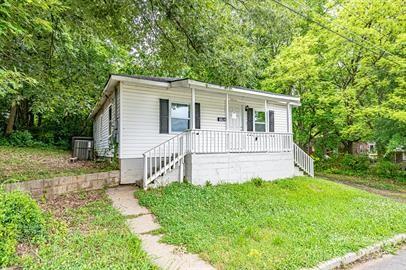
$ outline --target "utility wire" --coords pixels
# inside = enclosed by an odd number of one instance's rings
[[[374,47],[384,53],[388,54],[392,56],[398,56],[377,45],[370,41],[364,37],[356,33],[344,26],[336,22],[329,16],[326,17],[330,18],[328,20],[329,22],[338,26],[351,34],[360,38],[363,42],[367,42],[370,46]],[[313,12],[313,10],[308,6],[305,3],[294,0],[291,1],[293,1],[306,9]]]
[[[377,53],[377,52],[367,47],[366,47],[357,41],[354,40],[330,28],[322,23],[319,22],[314,20],[307,15],[302,13],[291,7],[277,0],[270,0],[272,1],[283,7],[300,16],[311,22],[316,24],[326,30],[332,33],[337,35],[351,43],[352,43],[362,48],[375,54]],[[401,65],[401,64],[397,62],[390,59],[386,59],[396,64]]]
[[[367,25],[371,23],[367,21],[363,18],[363,17],[355,15],[354,14],[353,12],[352,12],[341,3],[339,1],[335,0],[332,1],[336,4],[335,5],[341,6],[340,7],[345,10],[350,14],[356,17],[361,21]],[[383,37],[383,36],[380,30],[377,29],[371,26],[370,29],[373,29],[380,34],[381,37]],[[381,13],[380,15],[382,15]]]

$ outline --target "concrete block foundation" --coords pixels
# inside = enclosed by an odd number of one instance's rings
[[[295,170],[293,157],[293,153],[289,152],[282,152],[280,153],[227,153],[221,154],[217,153],[213,154],[190,154],[186,155],[184,165],[184,175],[186,180],[196,185],[203,185],[210,181],[211,184],[230,183],[240,183],[248,181],[256,176],[268,181],[282,178],[286,178],[295,176]],[[121,159],[121,184],[135,183],[142,180],[143,176],[143,158],[135,158],[133,159]],[[179,166],[175,170],[161,177],[156,180],[155,187],[168,184],[175,181],[179,181]]]

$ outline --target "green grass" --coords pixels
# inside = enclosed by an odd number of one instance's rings
[[[157,216],[162,227],[161,231],[165,233],[164,241],[186,247],[189,251],[197,253],[220,269],[297,269],[314,266],[321,262],[362,248],[397,234],[406,232],[406,205],[347,186],[316,178],[298,177],[298,178],[267,182],[258,187],[252,183],[199,187],[186,184],[173,184],[163,189],[135,192],[141,204],[148,207]]]
[[[0,183],[11,182],[49,178],[59,176],[83,174],[116,169],[116,167],[107,162],[80,161],[73,163],[69,163],[70,151],[49,147],[43,148],[21,147],[0,146]]]
[[[361,185],[377,189],[384,190],[406,193],[406,181],[401,181],[390,179],[374,176],[354,176],[338,174],[326,173],[319,173],[318,175],[332,180]]]
[[[24,269],[142,269],[156,269],[141,248],[140,240],[130,232],[125,223],[125,218],[114,209],[103,191],[71,195],[46,204],[45,207],[60,221],[53,226],[54,231],[50,240],[35,249],[31,249],[22,256],[20,266]]]

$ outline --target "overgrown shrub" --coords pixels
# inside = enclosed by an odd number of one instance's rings
[[[375,175],[381,176],[387,178],[396,178],[402,175],[401,167],[399,165],[387,160],[380,160],[370,167],[370,172]]]
[[[347,154],[342,157],[341,164],[344,170],[350,170],[361,173],[367,172],[368,169],[370,165],[370,161],[367,155],[353,155]]]
[[[401,170],[400,166],[388,160],[382,159],[375,161],[370,160],[366,155],[354,155],[347,154],[343,155],[336,155],[326,159],[319,160],[315,160],[316,164],[316,171],[322,171],[328,173],[342,174],[351,175],[357,175],[361,176],[368,175],[381,177],[393,179],[406,179],[406,172]]]
[[[0,189],[0,267],[9,265],[14,262],[17,243],[34,243],[43,240],[47,236],[46,221],[46,217],[36,202],[27,194],[17,191],[8,193]]]
[[[30,132],[26,130],[27,131],[16,131],[14,132],[10,135],[8,140],[9,140],[10,145],[15,146],[32,146],[34,143],[33,137],[31,133]]]
[[[48,141],[46,142],[35,140],[32,134],[27,130],[23,131],[16,131],[11,134],[7,137],[0,137],[0,145],[11,146],[23,147],[42,146],[46,146],[48,145]]]

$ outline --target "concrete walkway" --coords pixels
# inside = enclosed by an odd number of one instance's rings
[[[135,190],[135,186],[119,186],[119,187],[108,189],[107,193],[113,202],[113,206],[119,210],[124,216],[127,216],[127,223],[132,232],[136,234],[141,239],[143,248],[147,253],[155,264],[161,268],[167,270],[214,270],[214,268],[194,254],[186,253],[182,252],[180,247],[159,242],[163,235],[154,235],[149,233],[161,227],[159,225],[155,220],[155,216],[150,213],[148,209],[139,205],[138,201],[133,194]]]
[[[393,255],[394,254],[387,254],[382,256],[382,257],[358,264],[351,268],[353,270],[406,270],[406,247],[403,247],[403,248]]]

